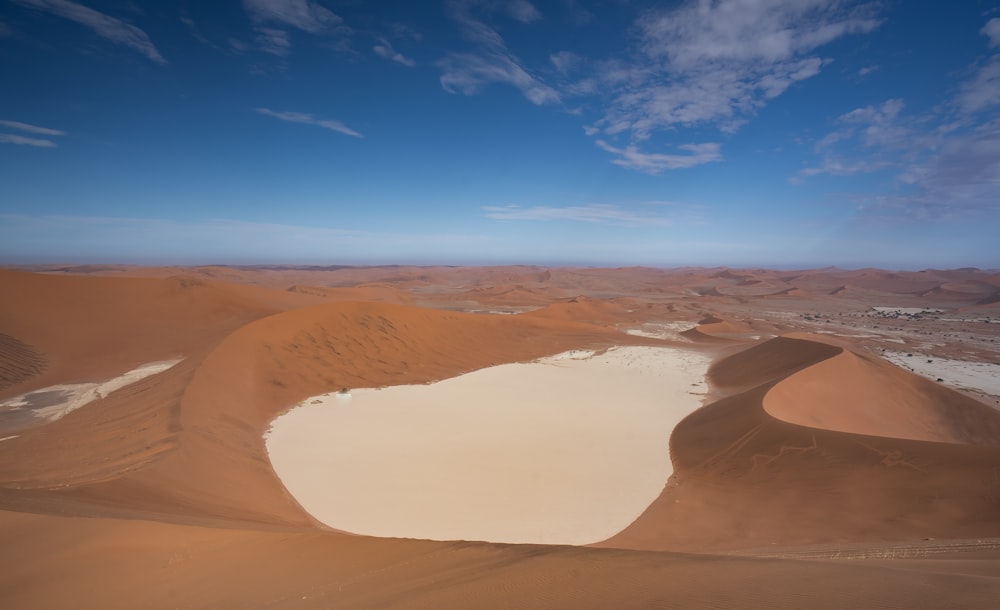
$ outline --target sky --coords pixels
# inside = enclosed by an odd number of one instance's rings
[[[655,2],[620,0],[447,0],[443,1],[277,0],[211,1],[0,0],[0,264],[55,263],[218,264],[493,264],[781,267],[1000,268],[1000,1],[694,0]]]

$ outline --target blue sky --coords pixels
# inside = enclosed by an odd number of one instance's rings
[[[682,2],[477,0],[403,2],[346,0],[140,1],[0,0],[0,262],[416,264],[532,264],[764,266],[1000,267],[1000,3],[982,1],[707,0]]]

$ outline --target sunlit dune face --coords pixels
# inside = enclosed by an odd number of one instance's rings
[[[700,405],[708,358],[696,352],[665,348],[631,347],[615,349],[600,355],[574,352],[532,363],[497,366],[433,384],[358,390],[313,399],[275,420],[266,442],[273,466],[290,492],[316,518],[334,528],[374,536],[528,543],[583,544],[604,540],[627,526],[655,499],[672,472],[667,443],[675,423]]]

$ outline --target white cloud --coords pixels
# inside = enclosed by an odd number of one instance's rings
[[[587,136],[603,137],[599,146],[617,157],[613,162],[624,167],[652,173],[685,168],[722,159],[718,143],[677,146],[681,154],[644,153],[639,146],[658,134],[684,128],[715,128],[726,134],[736,132],[764,106],[797,83],[816,76],[830,61],[815,53],[820,47],[845,36],[870,32],[879,27],[878,3],[861,4],[826,0],[685,0],[671,7],[646,10],[633,24],[635,46],[627,59],[587,59],[566,50],[548,55],[548,64],[535,71],[514,55],[486,16],[498,10],[510,10],[511,4],[473,0],[451,0],[446,7],[464,37],[478,47],[471,52],[451,54],[439,62],[442,86],[451,93],[477,94],[492,82],[515,86],[534,104],[560,104],[573,97],[598,98],[600,117],[584,126]]]
[[[522,207],[517,205],[499,206],[483,206],[485,216],[491,219],[509,221],[569,221],[589,223],[606,223],[624,225],[639,225],[646,226],[671,224],[671,219],[663,216],[640,214],[617,205],[605,204],[590,204],[588,205],[559,207],[547,206]]]
[[[765,102],[784,93],[791,85],[818,74],[825,62],[821,57],[807,55],[821,46],[846,35],[873,31],[880,23],[871,7],[841,8],[841,3],[816,0],[772,0],[757,2],[722,0],[715,2],[687,2],[675,8],[649,11],[635,24],[639,33],[639,60],[624,81],[616,65],[604,74],[606,82],[614,91],[603,118],[595,125],[607,134],[629,132],[634,140],[645,140],[656,130],[712,125],[725,132],[737,131]]]
[[[49,148],[55,147],[58,145],[51,140],[38,138],[28,137],[11,134],[0,134],[0,143],[5,143],[32,146],[34,147]]]
[[[798,175],[801,176],[814,176],[824,174],[838,176],[844,176],[879,171],[892,166],[886,163],[874,163],[868,160],[847,161],[843,159],[831,158],[825,158],[820,167],[811,167],[801,170]],[[796,183],[801,181],[793,179],[792,182]]]
[[[180,20],[191,35],[199,42],[208,46],[215,47],[216,45],[209,40],[203,33],[196,22],[191,18],[185,15],[181,15]]]
[[[570,72],[579,66],[582,61],[580,57],[574,53],[567,51],[562,51],[550,55],[549,58],[551,63],[559,72],[564,73]]]
[[[481,55],[471,54],[452,54],[437,63],[443,71],[440,81],[443,88],[450,93],[458,92],[467,95],[478,93],[487,85],[493,83],[509,84],[519,89],[528,100],[537,105],[549,103],[558,103],[560,99],[559,94],[551,87],[537,80],[509,56],[500,54]]]
[[[901,181],[914,189],[913,193],[900,200],[923,210],[989,210],[1000,213],[1000,122],[995,122],[983,126],[967,134],[947,138],[941,145],[939,151],[924,162],[910,168],[899,177]]]
[[[379,38],[377,44],[373,47],[373,51],[379,56],[409,67],[415,66],[415,61],[396,51],[392,46],[390,42],[383,38]]]
[[[975,113],[991,108],[1000,104],[1000,55],[993,55],[986,64],[977,70],[973,78],[963,84],[955,102],[962,112],[969,113]],[[1000,19],[995,19],[991,21],[1000,21]]]
[[[985,26],[981,29],[981,33],[989,37],[991,47],[1000,46],[1000,18],[994,18],[989,20]]]
[[[880,146],[907,146],[913,143],[909,139],[912,131],[899,123],[899,115],[905,106],[902,99],[890,99],[878,106],[871,105],[851,111],[838,118],[838,122],[851,126],[849,131],[844,132],[844,139],[857,134],[865,146],[873,147]]]
[[[602,140],[598,140],[597,145],[604,150],[620,157],[612,161],[614,164],[656,175],[666,169],[670,170],[688,168],[708,163],[722,160],[719,143],[686,144],[676,147],[690,154],[641,153],[635,146],[631,144],[624,148],[617,148]]]
[[[456,21],[464,37],[480,47],[473,53],[451,53],[436,64],[442,69],[441,85],[448,92],[470,95],[480,92],[487,84],[496,83],[512,85],[521,91],[528,100],[537,105],[561,102],[561,97],[557,91],[528,72],[508,49],[501,35],[482,21],[472,15],[470,3],[459,0],[454,0],[448,4],[450,16]]]
[[[260,23],[276,23],[293,27],[314,34],[318,34],[328,31],[341,23],[342,19],[329,10],[315,2],[308,0],[243,0],[243,5],[253,21]]]
[[[312,125],[317,126],[354,137],[363,138],[364,136],[358,132],[348,127],[340,121],[331,119],[321,119],[309,114],[296,112],[281,112],[275,111],[265,108],[258,108],[254,110],[263,115],[272,117],[284,121]]]
[[[106,40],[132,48],[156,63],[163,64],[167,63],[144,31],[137,27],[124,21],[68,0],[12,0],[16,3],[46,11],[52,14],[78,23],[87,27]]]
[[[535,6],[526,0],[510,0],[506,5],[506,10],[509,16],[518,21],[528,24],[536,22],[542,19],[542,14]]]
[[[27,133],[48,136],[64,136],[67,132],[17,121],[5,120],[0,120],[0,126],[16,130]],[[23,145],[44,148],[51,148],[58,147],[56,143],[50,139],[24,136],[13,134],[0,134],[0,143]]]
[[[256,39],[262,51],[283,57],[288,54],[290,47],[288,28],[294,28],[315,35],[331,34],[348,30],[339,16],[316,2],[309,0],[243,0],[243,6],[255,26]]]
[[[4,120],[0,120],[0,125],[9,128],[29,133],[52,136],[62,136],[67,134],[63,131],[39,126],[16,121]]]
[[[281,29],[265,27],[257,27],[255,38],[261,49],[265,52],[282,57],[287,56],[290,48],[290,42],[288,32]]]
[[[751,2],[736,0],[722,0],[715,2],[687,2],[678,8],[653,12],[640,22],[645,52],[652,57],[666,60],[673,71],[699,71],[706,64],[729,63],[770,66],[793,59],[847,34],[871,32],[880,24],[872,7],[859,6],[849,10],[841,8],[842,3],[822,0],[774,0]]]

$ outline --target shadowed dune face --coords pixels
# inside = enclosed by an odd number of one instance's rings
[[[784,337],[779,337],[759,345],[732,355],[713,365],[709,372],[709,380],[716,386],[722,389],[731,390],[758,386],[785,377],[792,373],[828,359],[842,352],[842,348],[822,343]]]

